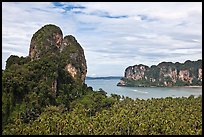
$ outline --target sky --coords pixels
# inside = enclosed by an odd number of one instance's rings
[[[63,36],[72,35],[76,38],[84,50],[87,66],[87,76],[91,76],[95,77],[100,76],[123,76],[126,68],[133,65],[142,64],[149,66],[158,64],[163,61],[178,62],[182,63],[188,60],[195,61],[202,58],[202,2],[162,2],[121,2],[80,2],[7,2],[2,2],[2,69],[5,69],[6,61],[10,55],[14,55],[26,57],[29,53],[30,42],[33,34],[43,26],[47,24],[54,24],[60,27],[63,33]]]

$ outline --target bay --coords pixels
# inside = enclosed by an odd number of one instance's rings
[[[138,98],[141,99],[159,98],[172,97],[190,97],[188,96],[193,95],[196,97],[200,95],[202,95],[202,87],[123,87],[117,86],[117,82],[118,83],[120,79],[115,79],[86,79],[85,83],[89,86],[93,87],[94,90],[99,90],[100,88],[107,92],[108,97],[109,96],[112,94],[117,94],[122,96],[122,95],[126,97],[126,96],[131,98],[134,99]]]

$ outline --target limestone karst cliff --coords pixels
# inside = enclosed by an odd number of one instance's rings
[[[27,123],[32,120],[36,119],[46,106],[53,105],[64,105],[68,110],[70,102],[81,96],[86,93],[87,89],[87,85],[85,84],[85,80],[87,69],[86,61],[83,49],[74,36],[68,35],[63,38],[63,34],[61,29],[57,25],[48,24],[39,29],[32,37],[30,44],[29,55],[26,57],[19,57],[15,55],[11,55],[6,62],[6,68],[2,74],[2,82],[3,110],[2,108],[3,126],[7,121],[13,111],[21,104],[24,108],[21,115],[24,122]]]
[[[85,58],[83,49],[77,41],[72,35],[69,35],[64,37],[60,51],[61,56],[66,56],[67,58],[66,57],[64,61],[65,63],[65,68],[71,75],[75,80],[79,79],[80,80],[83,82],[85,81],[85,79],[87,71],[87,67]]]
[[[49,53],[56,55],[58,59],[57,64],[61,67],[65,68],[66,71],[72,76],[73,80],[81,80],[82,83],[84,83],[87,71],[87,67],[83,49],[77,41],[72,35],[68,35],[63,38],[63,34],[60,28],[57,26],[49,24],[44,26],[36,32],[33,36],[31,40],[29,52],[29,56],[31,60],[35,60],[43,57],[48,56]]]
[[[119,81],[118,86],[153,86],[195,86],[193,85],[201,86],[202,84],[202,60],[194,61],[187,60],[187,61],[183,63],[175,62],[177,63],[168,62],[164,62],[160,63],[156,66],[157,65],[153,65],[150,67],[141,64],[139,65],[129,66],[129,67],[125,69],[125,73],[123,78]]]
[[[33,60],[38,59],[46,55],[46,51],[47,53],[52,48],[57,47],[59,49],[61,47],[63,38],[63,34],[60,28],[54,25],[53,25],[49,24],[51,25],[46,25],[44,26],[35,33],[32,38],[30,44],[29,55],[32,61]],[[56,50],[52,50],[53,53],[58,51]]]

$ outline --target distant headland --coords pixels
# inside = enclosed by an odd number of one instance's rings
[[[127,67],[125,70],[124,77],[122,78],[121,79],[117,85],[118,86],[126,86],[145,87],[149,87],[153,86],[160,87],[164,87],[191,86],[202,86],[202,61],[201,59],[196,61],[192,61],[188,60],[183,63],[175,62],[177,63],[167,62],[162,62],[157,65],[152,65],[151,67],[141,64]]]

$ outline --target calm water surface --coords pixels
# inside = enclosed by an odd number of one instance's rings
[[[134,99],[137,98],[144,99],[153,98],[178,97],[187,97],[191,95],[197,96],[202,95],[202,87],[195,87],[191,88],[185,87],[164,87],[166,88],[162,87],[122,87],[116,86],[120,79],[113,79],[107,80],[101,79],[87,80],[86,78],[86,84],[89,86],[93,87],[94,90],[99,90],[99,88],[101,88],[106,91],[108,96],[110,96],[111,93],[114,93],[123,96],[121,95],[127,96]]]

